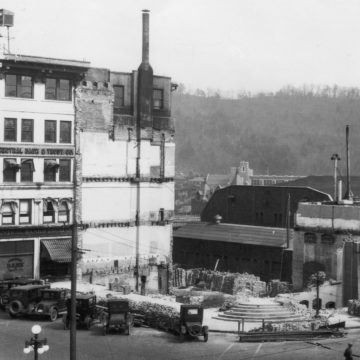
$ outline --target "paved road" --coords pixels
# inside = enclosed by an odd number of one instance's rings
[[[174,335],[147,328],[134,328],[130,336],[115,332],[103,337],[101,327],[95,326],[89,331],[85,330],[77,330],[77,360],[91,360],[95,359],[108,360],[190,360],[203,360],[262,359],[266,360],[285,359],[297,360],[302,359],[317,359],[324,360],[343,359],[343,352],[348,342],[354,342],[354,353],[360,354],[360,330],[349,331],[348,335],[344,338],[323,340],[319,342],[322,346],[302,342],[262,343],[239,343],[236,335],[210,333],[208,344],[204,343],[201,339],[180,343],[178,338]],[[42,336],[47,337],[50,349],[47,353],[39,356],[39,360],[64,360],[69,359],[69,332],[62,329],[62,323],[60,319],[53,323],[34,319],[10,319],[6,313],[0,311],[0,360],[12,360],[33,359],[33,352],[28,355],[23,354],[24,340],[31,338],[31,327],[38,322],[43,328]]]

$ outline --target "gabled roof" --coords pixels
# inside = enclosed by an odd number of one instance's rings
[[[274,185],[275,186],[288,186],[309,187],[321,191],[325,193],[332,194],[334,193],[334,177],[325,175],[326,176],[309,176],[292,181],[287,182]],[[360,196],[360,176],[350,176],[351,191],[357,196]],[[339,177],[339,179],[343,180],[343,196],[346,191],[346,176],[342,177]]]
[[[260,246],[279,247],[285,247],[287,240],[287,229],[283,228],[278,228],[254,226],[227,224],[214,224],[202,222],[197,223],[190,223],[185,225],[174,231],[173,236],[177,238],[197,239],[202,240],[227,242]],[[290,232],[290,239],[293,239],[293,229]]]

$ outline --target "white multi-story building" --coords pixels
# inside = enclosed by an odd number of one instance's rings
[[[130,73],[113,72],[107,69],[90,68],[90,63],[19,55],[4,55],[1,61],[0,100],[0,176],[1,191],[0,262],[0,279],[17,276],[63,276],[70,273],[72,225],[74,216],[78,225],[78,246],[81,251],[78,264],[78,274],[86,279],[107,282],[125,283],[139,290],[167,291],[172,254],[172,220],[174,209],[174,126],[171,116],[171,92],[175,87],[170,78],[153,75],[148,59],[149,14],[144,12],[143,60],[138,70]]]

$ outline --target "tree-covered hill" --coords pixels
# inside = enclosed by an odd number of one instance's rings
[[[360,89],[331,87],[316,88],[312,87],[297,88],[287,87],[275,93],[251,95],[247,94],[239,94],[237,99],[222,98],[218,93],[206,95],[204,91],[198,90],[193,94],[187,93],[181,85],[173,98],[173,114],[176,126],[176,169],[183,172],[196,171],[202,173],[228,173],[230,167],[238,165],[240,160],[248,160],[255,173],[316,175],[333,173],[333,164],[330,158],[333,153],[337,153],[341,156],[340,171],[345,174],[346,155],[345,126],[350,124],[350,144],[351,174],[360,174]]]

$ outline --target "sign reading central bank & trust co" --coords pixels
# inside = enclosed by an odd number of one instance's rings
[[[42,157],[46,156],[67,157],[74,157],[74,148],[53,148],[37,146],[37,147],[32,146],[32,147],[27,146],[17,147],[6,147],[2,146],[0,149],[0,156],[30,156],[32,157],[37,156]]]

